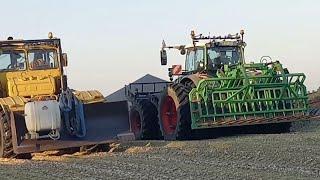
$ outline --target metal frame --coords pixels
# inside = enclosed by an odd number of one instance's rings
[[[261,119],[262,116],[266,121],[258,121],[261,123],[267,123],[269,119],[275,118],[279,119],[280,116],[284,118],[292,115],[292,121],[295,121],[294,115],[306,114],[308,107],[308,100],[307,91],[304,83],[306,76],[302,73],[286,74],[280,63],[276,62],[270,67],[263,63],[239,65],[223,72],[217,73],[220,77],[204,79],[199,82],[196,88],[192,89],[189,95],[192,123],[192,129],[203,128],[211,128],[213,125],[218,126],[224,124],[230,124],[224,122],[233,121],[231,124],[235,124],[240,123],[240,120],[248,120],[247,123],[252,124],[258,123],[250,120],[255,119]],[[251,73],[261,73],[251,75]]]
[[[154,97],[162,92],[162,89],[161,91],[157,91],[156,89],[156,85],[161,85],[165,84],[166,87],[171,84],[173,83],[171,82],[154,82],[150,83],[130,83],[130,84],[125,86],[125,94],[129,101],[132,101],[136,99],[150,99],[150,100],[154,99]],[[145,90],[145,87],[148,85],[152,85],[152,86],[153,91],[149,91]],[[133,88],[138,86],[138,88],[134,89]]]

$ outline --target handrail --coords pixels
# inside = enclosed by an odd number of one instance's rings
[[[129,85],[125,85],[125,93],[127,97],[130,97],[135,96],[141,94],[139,95],[156,94],[161,93],[163,89],[164,89],[172,82],[147,82],[145,83],[130,83]],[[157,91],[157,85],[162,85],[165,84],[165,86],[161,91]],[[146,87],[149,87],[149,90],[145,90]],[[147,85],[152,85],[151,88]],[[136,89],[133,89],[134,88]]]

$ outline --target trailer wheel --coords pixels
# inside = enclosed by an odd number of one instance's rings
[[[132,132],[135,134],[136,139],[141,140],[139,139],[147,140],[156,139],[160,139],[161,135],[161,134],[158,122],[158,112],[156,106],[148,100],[136,100],[133,104],[130,110],[130,120],[131,128]]]
[[[167,88],[167,89],[163,94],[160,100],[159,110],[160,122],[161,130],[163,135],[166,140],[185,140],[191,138],[191,121],[189,101],[189,90],[185,88],[183,84],[177,83]]]
[[[8,158],[27,159],[31,159],[32,157],[31,153],[17,154],[14,153],[12,141],[12,133],[10,123],[10,115],[9,117],[10,112],[11,111],[7,110],[0,106],[0,157],[3,158]]]

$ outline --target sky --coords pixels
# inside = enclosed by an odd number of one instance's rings
[[[183,44],[190,43],[190,31],[194,29],[197,33],[216,35],[223,35],[237,33],[241,29],[245,29],[245,40],[247,44],[245,54],[247,62],[258,62],[261,56],[267,55],[280,62],[292,72],[304,72],[307,77],[306,83],[308,90],[317,89],[320,85],[320,0],[268,0],[264,1],[242,0],[230,0],[226,1],[216,0],[164,0],[160,1],[142,0],[124,0],[120,1],[98,0],[83,1],[75,0],[30,0],[26,1],[18,0],[0,0],[1,15],[0,39],[5,39],[9,36],[19,39],[27,39],[46,38],[49,31],[53,32],[55,37],[61,38],[63,51],[68,53],[69,66],[66,71],[71,88],[81,90],[96,89],[107,95],[148,73],[167,80],[167,68],[173,64],[184,64],[184,58],[175,50],[168,52],[168,66],[161,66],[159,54],[162,40],[166,40],[166,45]]]

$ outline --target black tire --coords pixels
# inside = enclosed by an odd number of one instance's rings
[[[12,140],[12,136],[10,124],[10,120],[9,113],[5,111],[1,106],[0,109],[0,157],[3,158],[12,158],[15,156],[14,154]]]
[[[161,134],[159,124],[157,107],[151,102],[148,100],[142,99],[144,100],[135,100],[132,104],[131,108],[130,109],[130,123],[133,131],[137,140],[154,140],[161,139]],[[134,127],[136,122],[140,124],[139,128],[135,129]]]
[[[164,91],[160,100],[159,107],[159,115],[161,131],[163,136],[165,140],[186,140],[191,138],[192,136],[191,125],[191,120],[189,100],[189,95],[190,89],[185,88],[184,84],[179,83],[175,83],[168,87],[166,91]],[[175,108],[174,107],[172,108],[176,111],[171,113],[175,114],[176,112],[176,126],[172,128],[172,132],[171,132],[165,129],[169,129],[168,128],[165,121],[166,117],[165,117],[167,113],[165,109],[168,106],[167,101],[168,103],[168,98],[172,100],[174,104]]]
[[[4,108],[0,106],[0,157],[3,158],[8,158],[27,159],[31,159],[32,157],[31,153],[17,154],[14,153],[12,139],[12,132],[10,122],[10,112],[9,110],[5,110]]]

